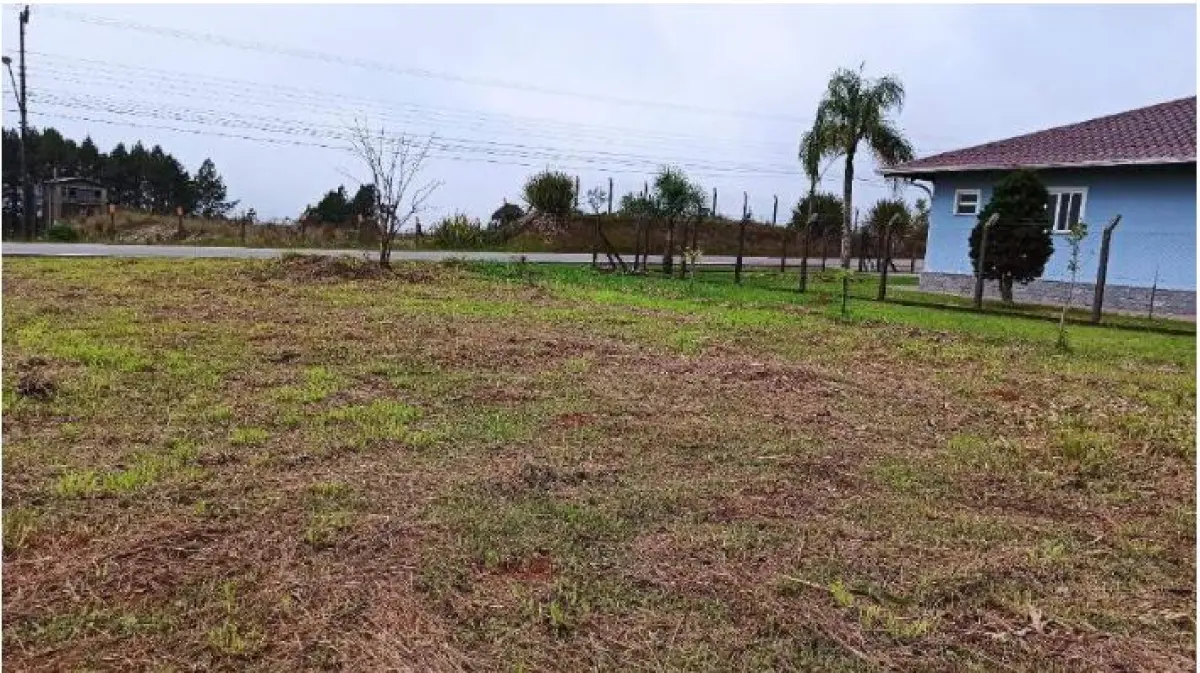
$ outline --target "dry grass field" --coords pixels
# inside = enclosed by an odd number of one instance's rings
[[[855,301],[846,320],[820,291],[805,296],[730,285],[514,266],[411,265],[387,274],[349,262],[289,258],[281,261],[3,260],[3,663],[12,671],[137,670],[665,671],[862,670],[1174,671],[1195,669],[1195,337],[1072,326],[1072,354],[1056,353],[1052,323]]]

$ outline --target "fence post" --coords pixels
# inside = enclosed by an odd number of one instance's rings
[[[817,222],[819,216],[811,211],[804,226],[803,237],[802,255],[800,269],[799,285],[798,290],[801,293],[806,292],[807,280],[807,262],[809,251],[809,244],[811,236],[811,230]]]
[[[786,263],[788,232],[784,231],[782,237],[782,246],[780,266],[780,273],[785,273]],[[778,196],[774,195],[773,205],[772,222],[773,227],[777,227],[778,201]]]
[[[1150,295],[1148,315],[1148,319],[1153,319],[1154,304],[1156,296],[1157,283],[1159,272],[1159,267],[1156,265],[1155,273]]]
[[[841,302],[841,314],[843,318],[848,317],[848,304],[849,272],[844,269],[841,273],[841,287],[842,291]]]
[[[981,228],[981,236],[974,291],[974,300],[973,302],[975,310],[982,310],[982,306],[984,290],[984,273],[986,258],[987,236],[989,229],[997,221],[999,214],[995,213],[984,222]]]
[[[1099,324],[1101,316],[1106,279],[1111,237],[1114,230],[1121,220],[1121,215],[1117,214],[1103,230],[1099,255],[1099,262],[1091,318],[1092,324]]]
[[[741,284],[741,278],[743,266],[743,259],[745,232],[748,213],[748,193],[744,191],[744,197],[743,214],[739,226],[738,250],[735,267],[735,284]]]
[[[854,210],[854,219],[853,223],[854,233],[858,240],[858,244],[859,252],[857,258],[858,271],[862,273],[865,269],[864,265],[865,249],[865,239],[862,233],[859,221],[859,211],[856,207]]]
[[[597,265],[599,242],[599,236],[601,224],[599,215],[595,215],[595,220],[593,228],[592,253],[591,268],[596,269]]]
[[[883,234],[882,262],[880,272],[880,282],[878,296],[878,301],[886,300],[888,269],[890,262],[890,237],[892,226],[896,223],[900,216],[897,212],[886,222]]]

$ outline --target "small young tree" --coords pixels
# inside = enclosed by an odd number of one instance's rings
[[[867,226],[878,243],[878,248],[877,252],[880,265],[890,263],[890,256],[884,248],[888,241],[884,240],[889,237],[891,241],[901,240],[907,233],[911,225],[913,217],[906,203],[901,199],[882,199],[873,204],[867,215]],[[900,216],[888,227],[894,215]]]
[[[351,139],[351,150],[365,165],[371,177],[361,183],[373,185],[375,204],[370,220],[379,235],[380,249],[379,264],[385,268],[390,267],[390,256],[395,238],[411,219],[424,210],[427,199],[441,183],[437,181],[429,181],[419,185],[417,183],[429,153],[433,138],[429,137],[422,143],[403,134],[397,137],[388,137],[382,127],[376,133],[363,124],[355,124]]]
[[[545,170],[530,177],[524,185],[523,194],[525,200],[532,209],[560,220],[569,216],[574,211],[575,197],[575,181],[570,175],[559,171]]]
[[[599,214],[607,199],[608,195],[606,190],[600,187],[595,187],[588,190],[586,194],[586,198],[589,206],[595,215]]]
[[[991,201],[980,212],[977,223],[970,234],[969,255],[976,273],[980,273],[979,256],[982,226],[994,213],[1000,217],[989,229],[982,277],[987,280],[997,280],[1002,300],[1012,303],[1013,283],[1027,283],[1041,276],[1053,250],[1047,206],[1049,196],[1045,187],[1032,171],[1020,170],[1008,174],[995,185]]]
[[[654,179],[652,201],[656,204],[657,216],[665,220],[667,228],[667,242],[663,257],[663,273],[668,276],[672,274],[675,251],[675,231],[680,221],[699,214],[704,205],[705,196],[702,188],[690,181],[682,170],[672,167],[664,167]]]
[[[227,191],[223,179],[217,172],[214,164],[211,159],[206,158],[201,165],[192,181],[192,189],[195,199],[197,212],[205,218],[222,218],[238,203],[226,201]]]
[[[1087,226],[1082,220],[1071,224],[1066,238],[1070,247],[1070,256],[1066,267],[1070,273],[1070,278],[1067,296],[1061,311],[1057,347],[1061,351],[1070,350],[1067,341],[1065,319],[1071,305],[1074,290],[1080,265],[1080,244],[1087,234]]]

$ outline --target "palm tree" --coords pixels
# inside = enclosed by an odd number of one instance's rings
[[[845,156],[843,200],[846,205],[843,215],[841,261],[842,268],[849,268],[851,249],[851,220],[855,158],[860,144],[865,142],[877,161],[885,165],[892,165],[913,159],[914,153],[911,145],[887,114],[894,109],[899,112],[903,105],[905,91],[899,80],[891,76],[874,79],[863,76],[864,63],[857,71],[843,68],[836,71],[829,81],[826,92],[818,107],[813,129],[804,135],[810,146],[806,153],[803,141],[801,156],[807,174],[811,165],[804,155],[815,153],[816,157]]]

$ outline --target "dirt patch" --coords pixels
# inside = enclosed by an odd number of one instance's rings
[[[53,398],[57,390],[56,378],[48,361],[42,358],[30,358],[18,366],[19,373],[15,390],[19,396],[40,401],[47,401]]]
[[[426,264],[406,263],[393,263],[392,268],[381,268],[373,258],[308,254],[286,254],[280,258],[266,261],[249,270],[250,277],[259,282],[281,279],[302,283],[326,283],[350,280],[389,280],[410,283],[426,283],[436,279],[441,267]]]

